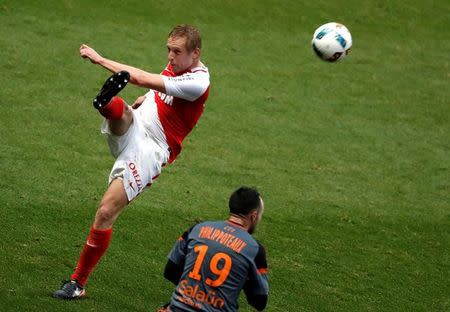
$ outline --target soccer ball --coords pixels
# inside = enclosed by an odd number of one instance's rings
[[[349,54],[352,44],[352,38],[350,33],[348,29],[343,25],[335,22],[331,22],[323,25],[317,28],[314,33],[312,41],[312,47],[316,55],[323,60],[331,62],[335,62],[343,59],[347,55]]]

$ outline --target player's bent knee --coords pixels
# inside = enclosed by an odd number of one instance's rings
[[[115,96],[110,100],[109,104],[99,109],[100,114],[104,116],[106,119],[111,120],[120,120],[123,116],[125,109],[127,106],[125,102],[121,97]]]
[[[112,120],[108,119],[109,128],[113,134],[119,136],[125,134],[128,130],[132,124],[133,116],[131,109],[128,105],[126,107],[121,118],[116,120]]]

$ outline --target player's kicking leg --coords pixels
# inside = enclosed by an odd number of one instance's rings
[[[82,251],[78,262],[76,268],[69,281],[63,282],[61,288],[54,292],[53,297],[61,299],[78,299],[85,296],[85,286],[89,276],[108,248],[112,233],[112,225],[128,203],[128,199],[121,180],[116,179],[112,181],[104,195],[98,209],[86,243]],[[126,72],[120,72],[111,76],[104,84],[98,95],[93,102],[94,106],[107,119],[111,129],[115,135],[120,135],[126,132],[132,123],[132,115],[128,107],[121,98],[114,96],[123,89],[129,80],[129,74]]]
[[[107,79],[93,102],[94,107],[107,119],[111,132],[115,135],[123,135],[129,128],[132,122],[132,117],[131,108],[126,104],[122,98],[116,96],[127,84],[130,79],[130,74],[125,71],[121,71],[114,74]]]

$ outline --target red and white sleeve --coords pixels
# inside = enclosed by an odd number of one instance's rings
[[[172,96],[190,101],[194,101],[204,94],[208,87],[210,83],[209,78],[209,74],[204,72],[198,72],[194,73],[188,73],[178,76],[174,77],[162,76],[165,84],[166,94]]]

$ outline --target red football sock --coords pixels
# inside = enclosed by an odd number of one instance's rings
[[[104,116],[106,119],[115,120],[119,119],[122,117],[124,110],[126,104],[125,103],[123,99],[115,95],[107,105],[99,109],[100,114]]]
[[[87,279],[94,268],[104,254],[107,249],[109,245],[112,234],[112,228],[103,230],[95,229],[92,227],[86,243],[83,249],[81,254],[77,265],[74,272],[71,276],[71,280],[75,280],[83,286],[87,283]]]

